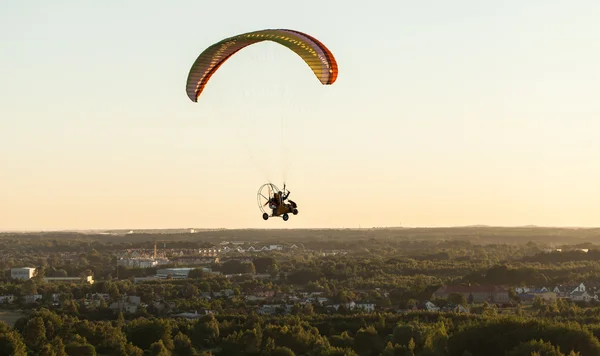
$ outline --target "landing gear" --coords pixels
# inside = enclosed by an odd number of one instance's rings
[[[263,215],[262,216],[264,220],[268,220],[269,216],[267,213],[263,213]]]
[[[284,221],[287,221],[289,218],[288,214],[286,212],[282,217]]]
[[[298,213],[298,209],[296,209],[294,208],[292,212],[294,214],[292,215],[297,215]]]

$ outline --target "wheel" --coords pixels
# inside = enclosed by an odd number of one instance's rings
[[[263,213],[263,215],[262,216],[264,220],[268,220],[268,216],[269,217],[267,213]]]
[[[298,209],[293,209],[293,214],[296,215],[298,214]]]
[[[287,221],[289,218],[288,214],[286,212],[284,215],[283,213],[283,217],[282,215],[284,221]]]
[[[279,191],[279,188],[272,184],[268,183],[261,186],[258,191],[257,196],[257,203],[260,210],[263,214],[263,220],[267,220],[271,212],[271,207],[267,208],[268,202],[273,196],[273,193]],[[266,213],[266,217],[264,217]]]

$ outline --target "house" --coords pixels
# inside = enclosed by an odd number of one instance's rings
[[[258,288],[254,290],[253,294],[255,297],[264,298],[272,297],[275,295],[275,291],[262,288]]]
[[[450,285],[452,286],[442,286],[432,295],[436,298],[445,298],[454,293],[461,294],[466,298],[469,303],[476,303],[489,302],[500,303],[509,301],[508,291],[504,287],[491,285],[481,286]]]
[[[572,293],[571,294],[570,296],[573,301],[581,301],[588,302],[595,298],[586,291],[576,291]]]
[[[117,264],[120,266],[132,267],[143,268],[148,268],[155,267],[158,263],[158,261],[154,259],[150,258],[121,258],[117,260]]]
[[[216,298],[223,297],[230,297],[234,295],[234,293],[233,289],[224,289],[224,290],[212,292],[212,297]],[[211,295],[209,293],[209,298],[207,299],[210,299]]]
[[[357,306],[355,302],[353,301],[352,301],[348,303],[339,304],[335,304],[327,306],[328,310],[329,308],[333,308],[333,310],[338,311],[341,306],[348,310],[354,310],[356,307]]]
[[[424,306],[426,311],[439,311],[440,309],[440,308],[430,301],[427,301]]]
[[[536,297],[540,297],[543,301],[549,304],[557,300],[557,295],[555,292],[547,291],[545,292],[531,292],[520,294],[518,296],[521,301],[522,302],[526,304],[532,304]]]
[[[440,309],[442,310],[440,311],[446,312],[465,313],[470,313],[469,309],[465,307],[462,305],[449,304]]]
[[[356,309],[360,309],[366,312],[374,312],[375,308],[375,304],[373,303],[357,303],[356,305]]]
[[[317,297],[317,298],[313,300],[319,304],[319,305],[323,305],[325,303],[329,302],[329,299],[325,297]]]
[[[111,303],[109,307],[112,311],[116,313],[120,311],[128,313],[135,313],[140,305],[141,299],[139,296],[127,296],[121,300]]]
[[[175,303],[162,300],[155,300],[152,304],[153,308],[160,313],[165,312],[169,312],[175,309]]]
[[[537,287],[518,287],[514,289],[517,294],[530,293],[540,293],[549,291],[548,288],[544,287],[539,288]]]
[[[469,310],[463,306],[461,305],[457,305],[453,310],[454,312],[459,313],[469,313]]]
[[[33,303],[39,300],[42,300],[42,296],[41,294],[38,294],[34,295],[28,295],[24,296],[24,299],[25,303],[30,304],[28,303]]]
[[[110,295],[107,293],[89,293],[87,294],[86,295],[86,299],[95,300],[104,299],[107,303],[110,299]]]
[[[289,313],[292,309],[294,305],[284,304],[286,305],[278,304],[267,305],[269,304],[261,306],[258,310],[258,314],[266,315],[269,314],[275,314],[279,312]]]
[[[572,293],[577,292],[582,292],[586,291],[586,288],[583,282],[578,285],[561,285],[557,286],[552,290],[560,297],[569,297]]]
[[[0,297],[0,304],[10,304],[14,302],[14,296],[12,295],[3,295],[1,296]]]

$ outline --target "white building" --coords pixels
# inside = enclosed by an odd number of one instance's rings
[[[0,304],[9,304],[14,302],[15,297],[12,295],[3,295],[1,296],[0,297]]]
[[[35,268],[31,267],[24,267],[20,268],[12,268],[11,271],[11,278],[14,279],[28,280],[32,278],[35,274]]]
[[[375,304],[373,303],[357,303],[355,307],[357,309],[361,309],[366,312],[374,312],[375,310]]]
[[[586,291],[576,291],[572,293],[571,294],[571,299],[574,301],[583,301],[588,302],[595,298]]]
[[[154,267],[158,265],[158,261],[154,259],[146,258],[122,258],[117,261],[118,265],[121,266],[132,267],[145,268],[149,268]]]
[[[440,309],[440,308],[430,301],[427,301],[425,304],[425,310],[432,311],[439,311]]]
[[[38,294],[34,295],[27,295],[23,297],[25,302],[25,303],[30,304],[28,303],[33,303],[39,300],[42,300],[42,296],[41,294]]]

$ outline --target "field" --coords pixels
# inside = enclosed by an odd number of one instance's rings
[[[24,315],[23,313],[16,311],[8,311],[0,310],[0,321],[4,322],[11,327],[14,326],[15,322]]]

